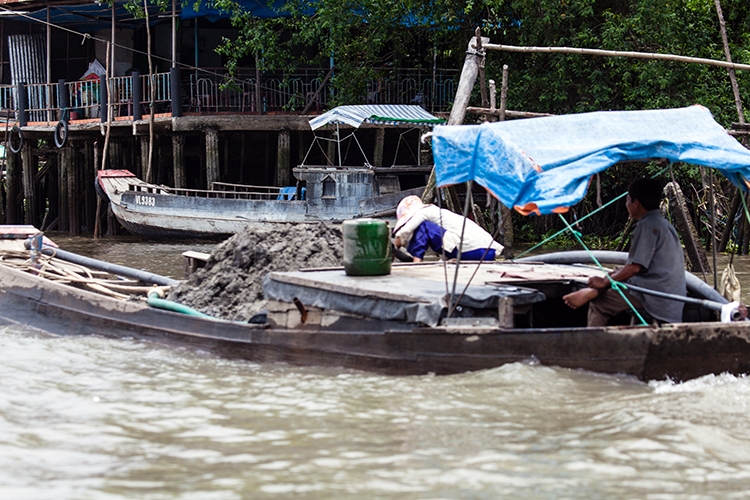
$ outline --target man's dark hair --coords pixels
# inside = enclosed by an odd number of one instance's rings
[[[653,210],[658,208],[662,197],[662,184],[657,180],[649,178],[642,178],[634,181],[630,186],[628,191],[631,201],[638,200],[646,210]]]

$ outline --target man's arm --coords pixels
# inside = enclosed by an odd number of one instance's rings
[[[631,263],[609,274],[610,278],[615,281],[622,282],[641,272],[645,268],[641,265],[636,263]],[[593,277],[588,280],[588,286],[595,289],[602,290],[610,287],[611,283],[610,279],[606,277]]]

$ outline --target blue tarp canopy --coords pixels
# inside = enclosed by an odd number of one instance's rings
[[[363,123],[398,126],[410,125],[415,126],[432,126],[443,123],[445,120],[436,117],[417,105],[348,105],[337,107],[310,120],[312,131],[329,124],[342,124],[358,128]]]
[[[610,111],[547,117],[472,125],[436,127],[433,132],[433,150],[437,185],[441,187],[473,180],[490,191],[505,205],[525,214],[545,214],[563,212],[583,199],[592,176],[621,161],[658,159],[695,164],[718,169],[738,186],[750,187],[750,150],[745,148],[715,121],[707,108],[697,105],[678,109],[632,111]]]

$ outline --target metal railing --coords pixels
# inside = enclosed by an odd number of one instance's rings
[[[217,69],[202,76],[192,73],[182,84],[182,100],[179,104],[183,111],[211,114],[224,112],[245,113],[320,111],[327,108],[329,99],[336,96],[324,69],[312,69],[290,74],[268,74],[261,77],[260,83],[253,77],[226,82]],[[366,94],[358,104],[417,104],[432,112],[444,112],[450,109],[458,81],[458,72],[453,70],[430,71],[415,69],[391,71],[388,76],[366,83]],[[148,75],[140,75],[141,99],[137,104],[133,102],[133,77],[127,76],[109,78],[107,98],[113,118],[134,116],[134,106],[141,106],[141,116],[147,115],[150,107],[152,78]],[[58,84],[30,84],[25,86],[27,121],[53,124],[62,117]],[[68,118],[73,120],[102,117],[101,103],[102,97],[99,79],[64,82],[69,97]],[[170,73],[153,74],[155,113],[170,111],[172,104]],[[0,85],[0,108],[18,116],[18,104],[17,87],[12,85]]]
[[[240,71],[236,79],[227,84],[223,78],[224,68],[208,68],[205,74],[192,73],[189,77],[190,111],[205,112],[238,112],[301,111],[307,108],[313,111],[326,109],[330,98],[336,96],[330,80],[326,80],[327,69],[311,69],[289,74],[264,73],[261,77],[260,89],[257,88],[257,81],[252,70]],[[366,93],[358,104],[417,104],[432,112],[448,112],[454,98],[459,74],[457,70],[428,70],[407,68],[393,71],[380,79],[367,82]]]
[[[71,82],[66,82],[65,85],[68,91],[70,105],[68,110],[70,119],[98,118],[100,111],[100,81],[97,79],[84,80]]]

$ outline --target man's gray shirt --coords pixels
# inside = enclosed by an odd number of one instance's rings
[[[634,263],[643,266],[643,271],[630,278],[628,282],[636,286],[676,295],[686,296],[685,268],[683,250],[678,236],[673,226],[656,210],[650,210],[639,220],[634,231],[627,262],[629,264]],[[683,302],[631,291],[628,292],[640,300],[648,313],[654,318],[671,323],[682,321]]]

